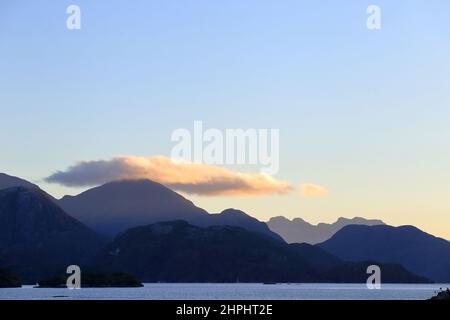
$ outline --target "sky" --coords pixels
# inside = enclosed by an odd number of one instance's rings
[[[56,179],[58,172],[68,179],[78,173],[96,181],[108,178],[111,171],[137,176],[151,169],[150,176],[182,192],[199,206],[211,212],[219,212],[230,207],[239,208],[264,221],[274,216],[300,217],[312,223],[334,222],[339,216],[377,218],[393,225],[412,225],[450,240],[450,76],[450,4],[447,0],[349,1],[180,0],[176,1],[44,1],[2,0],[0,6],[0,171],[33,181],[56,197],[81,192],[88,187]],[[271,177],[262,176],[254,165],[178,166],[168,161],[174,144],[170,135],[180,127],[193,131],[194,121],[202,121],[204,128],[280,129],[279,171]],[[81,8],[81,30],[68,30],[66,8],[73,3]],[[366,25],[368,6],[373,4],[381,8],[381,30],[369,30]],[[200,192],[191,188],[197,182],[207,191],[211,178],[224,184],[234,183],[230,192]],[[170,168],[179,174],[167,175]]]

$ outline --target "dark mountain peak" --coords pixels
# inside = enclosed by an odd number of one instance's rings
[[[43,191],[37,188],[17,187],[0,190],[0,245],[15,243],[25,241],[39,241],[53,235],[58,232],[64,232],[77,229],[77,231],[92,232],[78,221],[68,215],[57,205],[53,202],[51,197]]]
[[[107,183],[102,186],[105,188],[112,187],[119,188],[135,188],[139,189],[144,188],[148,190],[149,189],[156,191],[160,191],[161,189],[168,192],[173,192],[172,190],[159,183],[149,179],[121,179],[123,180],[118,180]]]
[[[202,226],[222,225],[236,226],[244,228],[250,231],[260,232],[273,238],[280,241],[284,241],[281,236],[275,233],[270,230],[266,223],[262,222],[255,218],[240,210],[231,208],[224,210],[218,214],[211,214],[208,218],[204,223],[200,224]]]
[[[62,230],[70,225],[79,223],[62,211],[51,199],[51,197],[41,190],[36,188],[18,187],[13,187],[6,189],[0,190],[0,244],[7,244],[25,241],[37,241],[57,230]]]
[[[122,180],[119,180],[106,183],[100,186],[89,189],[76,196],[65,196],[60,200],[66,200],[78,197],[96,197],[104,195],[109,196],[113,195],[124,196],[131,196],[135,198],[144,198],[153,195],[163,194],[165,196],[170,196],[192,203],[192,202],[186,199],[177,193],[161,184],[148,179],[126,179]]]
[[[11,187],[0,190],[0,194],[4,196],[15,196],[21,198],[26,199],[30,201],[34,198],[44,199],[47,200],[51,200],[52,197],[39,188],[22,186],[18,186],[14,187]]]
[[[122,180],[110,182],[98,187],[90,189],[76,196],[62,198],[59,203],[67,212],[95,230],[105,235],[112,236],[129,228],[161,221],[175,220],[180,219],[195,222],[207,215],[206,211],[196,206],[192,202],[175,192],[159,183],[146,179],[139,180]]]
[[[424,236],[432,237],[433,238],[438,238],[434,236],[421,230],[415,226],[411,225],[402,225],[404,226],[394,227],[395,228],[403,232],[413,233],[420,234]]]
[[[8,175],[4,173],[0,173],[0,189],[4,189],[8,188],[17,187],[21,186],[31,188],[38,188],[38,186],[30,182],[20,178],[14,176]]]
[[[333,236],[338,237],[352,233],[352,235],[356,233],[361,234],[372,234],[377,236],[381,235],[385,236],[390,235],[398,236],[399,235],[417,238],[426,239],[438,239],[443,241],[448,242],[447,240],[436,237],[430,234],[425,232],[414,226],[410,225],[405,225],[396,227],[387,225],[373,225],[375,226],[353,224],[344,227]]]
[[[52,196],[48,194],[44,191],[39,188],[23,186],[17,186],[13,187],[7,188],[0,190],[0,194],[7,196],[27,197],[30,201],[34,198],[38,198],[42,200],[49,201],[50,201],[49,205],[57,206],[56,204],[52,202]]]
[[[446,282],[450,281],[450,242],[427,233],[413,226],[404,226],[396,227],[385,225],[368,226],[360,225],[350,225],[344,227],[328,240],[318,245],[321,247],[344,260],[351,261],[355,261],[374,260],[382,262],[398,263],[415,273],[437,282]]]
[[[49,272],[54,272],[71,264],[83,264],[96,253],[103,244],[103,240],[95,233],[78,221],[66,214],[53,200],[48,194],[37,188],[15,187],[0,190],[0,265],[10,269],[26,280],[34,282],[41,276]]]
[[[244,212],[240,210],[232,208],[229,208],[224,210],[219,214],[224,215],[239,217],[248,217],[248,215]]]

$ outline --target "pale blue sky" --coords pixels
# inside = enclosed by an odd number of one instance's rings
[[[383,219],[392,224],[414,224],[450,239],[450,128],[450,2],[446,0],[362,1],[267,1],[255,0],[211,1],[61,1],[4,1],[0,5],[0,171],[37,181],[45,189],[56,196],[80,191],[42,183],[41,179],[80,160],[106,159],[119,155],[149,156],[171,154],[170,133],[177,128],[192,128],[194,120],[202,120],[207,128],[277,128],[281,130],[280,178],[296,185],[307,182],[323,185],[330,190],[330,196],[322,199],[301,199],[298,195],[243,199],[191,197],[197,204],[213,211],[232,206],[241,208],[262,219],[275,215],[300,216],[313,222],[331,221],[340,216],[363,216]],[[366,29],[366,9],[369,4],[380,5],[382,12],[382,28],[378,32]],[[82,30],[66,30],[66,7],[70,4],[79,4],[82,14]]]

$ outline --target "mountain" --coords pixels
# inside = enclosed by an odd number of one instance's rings
[[[221,225],[234,225],[241,226],[250,230],[264,233],[282,241],[281,237],[269,230],[266,224],[259,221],[238,210],[230,209],[224,211],[219,214],[211,214],[195,205],[184,197],[159,183],[144,179],[142,180],[124,180],[111,182],[88,190],[76,196],[66,196],[57,202],[66,212],[99,233],[112,237],[130,228],[162,221],[184,220],[194,225],[202,226]]]
[[[233,226],[237,226],[245,229],[250,231],[259,232],[281,241],[285,242],[282,237],[270,230],[266,223],[260,221],[250,216],[244,212],[240,210],[232,209],[227,209],[218,214],[210,214],[208,218],[203,222],[199,223],[200,226],[222,226],[226,225]]]
[[[371,259],[382,262],[397,263],[402,265],[410,271],[414,273],[428,278],[436,282],[445,283],[450,283],[450,242],[446,240],[432,236],[412,226],[393,227],[384,225],[376,226],[351,225],[345,227],[328,240],[318,246],[342,259],[350,261],[360,261]]]
[[[69,265],[74,264],[82,265],[87,262],[96,254],[103,244],[103,240],[96,234],[84,225],[68,215],[54,203],[51,197],[41,190],[36,188],[14,187],[0,190],[0,268],[8,269],[16,274],[25,282],[33,282],[42,277],[65,268]]]
[[[14,187],[20,187],[34,188],[38,188],[38,186],[27,181],[23,179],[5,174],[6,173],[0,173],[0,190],[3,189]]]
[[[268,227],[274,232],[280,235],[287,243],[304,243],[315,244],[323,242],[329,239],[339,230],[348,225],[384,225],[383,221],[379,220],[370,220],[358,217],[352,219],[340,218],[334,223],[331,224],[321,223],[317,225],[313,225],[300,218],[294,218],[292,221],[284,217],[280,216],[271,218],[267,223]]]
[[[216,226],[204,228],[191,225],[184,221],[171,221],[133,228],[117,236],[113,242],[103,249],[95,260],[95,267],[105,272],[128,272],[136,275],[145,282],[305,282],[366,282],[367,277],[366,270],[368,263],[346,263],[319,248],[306,244],[287,244],[258,232],[252,232],[239,227],[227,226]],[[388,265],[383,278],[395,283],[398,278],[404,282],[426,282],[427,280],[413,275],[400,266]]]
[[[129,228],[161,221],[176,220],[180,219],[192,222],[196,222],[209,215],[206,211],[196,206],[190,201],[173,191],[158,183],[148,180],[123,180],[108,183],[88,190],[76,196],[65,196],[59,202],[60,206],[69,214],[98,232],[107,235],[112,236]]]

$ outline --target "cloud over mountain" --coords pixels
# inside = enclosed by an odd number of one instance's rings
[[[83,161],[76,164],[63,171],[58,171],[46,178],[45,181],[51,183],[58,183],[70,187],[93,186],[116,180],[133,179],[149,179],[165,185],[175,190],[187,193],[208,196],[258,196],[274,194],[287,194],[293,190],[289,183],[277,180],[271,176],[263,173],[247,173],[237,172],[221,167],[197,163],[179,162],[163,156],[146,157],[122,156],[108,160],[88,161]]]

